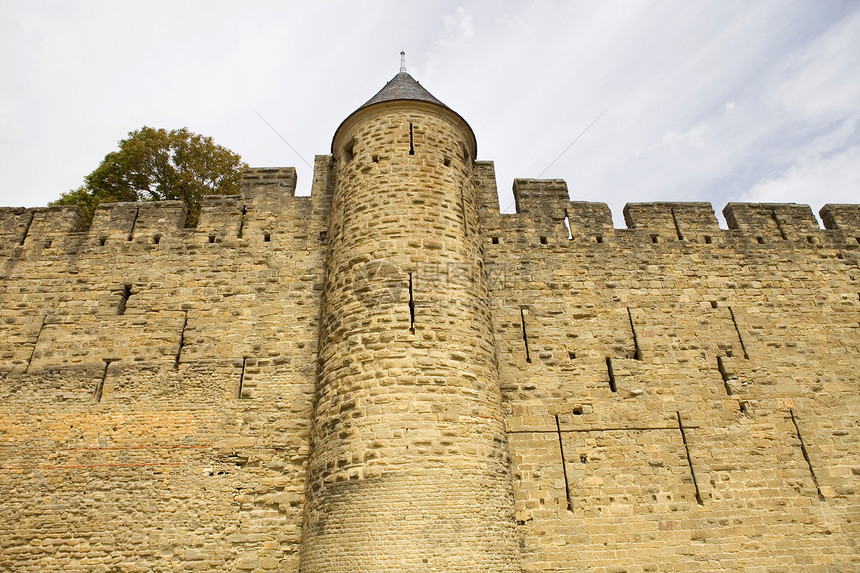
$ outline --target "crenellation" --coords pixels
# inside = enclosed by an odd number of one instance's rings
[[[94,213],[89,235],[94,240],[101,246],[110,243],[112,247],[117,243],[130,242],[133,237],[133,232],[141,203],[123,202],[125,203],[104,203],[99,205]]]
[[[81,213],[79,206],[54,206],[46,208],[37,208],[32,211],[33,215],[31,222],[27,230],[27,241],[34,243],[43,243],[47,240],[54,239],[62,239],[64,235],[80,231]]]
[[[243,198],[250,199],[256,198],[260,200],[284,199],[282,197],[295,197],[297,178],[295,167],[261,167],[259,168],[249,168],[242,171],[241,194]]]
[[[248,205],[240,196],[236,195],[221,196],[217,195],[210,195],[203,198],[199,220],[196,228],[201,235],[207,237],[211,234],[220,235],[226,239],[231,238],[241,239],[244,235],[245,220],[247,217]]]
[[[723,210],[729,229],[736,229],[744,232],[747,236],[760,243],[770,243],[781,240],[806,241],[806,237],[812,234],[817,234],[820,228],[816,219],[808,205],[763,203],[729,203]]]
[[[693,241],[706,243],[711,242],[722,234],[710,203],[677,203],[661,202],[659,203],[630,203],[624,206],[624,216],[628,229],[643,231],[651,242]]]
[[[842,231],[848,235],[860,235],[860,205],[834,204],[827,204],[821,209],[820,214],[823,222],[826,229]]]
[[[145,202],[137,203],[137,214],[131,230],[132,241],[136,243],[153,244],[159,244],[162,239],[179,239],[185,232],[185,225],[187,214],[187,208],[182,201],[162,201],[158,202]]]
[[[564,180],[554,179],[541,180],[537,179],[515,179],[513,185],[513,191],[517,213],[525,213],[544,214],[551,211],[561,203],[566,203],[570,200],[567,185]]]

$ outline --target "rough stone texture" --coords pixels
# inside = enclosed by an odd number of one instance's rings
[[[368,571],[688,571],[835,572],[860,570],[860,397],[860,205],[827,205],[821,212],[824,230],[804,205],[730,204],[724,212],[730,229],[720,229],[709,203],[638,203],[625,207],[626,229],[615,229],[606,204],[570,202],[564,181],[516,180],[517,214],[500,215],[492,163],[474,161],[474,136],[458,115],[432,102],[390,101],[360,109],[339,127],[331,156],[317,157],[312,197],[295,197],[294,169],[249,169],[240,196],[208,198],[196,229],[182,228],[184,208],[178,203],[102,205],[89,231],[81,232],[76,208],[0,208],[0,571],[278,571],[310,573]]]

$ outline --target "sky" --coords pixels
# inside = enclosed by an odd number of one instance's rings
[[[368,0],[360,2],[304,1],[79,1],[2,0],[0,10],[0,206],[41,206],[76,187],[128,133],[145,125],[169,129],[187,127],[240,154],[250,166],[296,166],[299,194],[309,194],[314,155],[328,154],[335,128],[399,71],[401,49],[406,51],[408,71],[415,79],[469,122],[478,140],[478,159],[494,161],[502,212],[513,212],[513,178],[558,178],[566,180],[572,200],[608,202],[617,227],[623,227],[622,207],[628,202],[711,201],[722,224],[721,208],[730,201],[807,203],[817,212],[825,203],[860,203],[860,2],[853,0],[670,0],[409,2]]]

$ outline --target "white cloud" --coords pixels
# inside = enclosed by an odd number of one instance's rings
[[[458,6],[455,11],[451,14],[444,16],[444,29],[442,35],[437,42],[441,46],[452,48],[461,48],[466,46],[475,35],[472,17],[463,6]]]
[[[860,199],[860,144],[834,154],[801,161],[778,176],[761,181],[741,197],[741,201],[760,202],[791,202],[808,203],[818,208],[823,202],[836,203],[857,203]]]

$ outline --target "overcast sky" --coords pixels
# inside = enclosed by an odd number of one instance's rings
[[[0,13],[0,206],[41,206],[76,186],[128,132],[144,126],[191,129],[242,155],[250,166],[296,166],[300,194],[309,193],[313,155],[330,153],[331,137],[339,123],[398,73],[400,49],[406,49],[409,74],[469,122],[478,138],[478,159],[495,161],[502,210],[512,211],[511,185],[515,177],[564,178],[573,200],[609,202],[618,227],[624,203],[667,200],[712,202],[718,214],[728,201],[808,202],[816,212],[824,203],[860,203],[860,2],[855,0],[695,1],[602,0],[598,1],[355,2],[195,1],[1,1]]]

